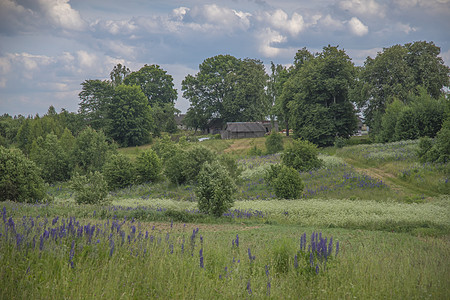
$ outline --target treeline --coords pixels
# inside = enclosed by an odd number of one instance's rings
[[[386,142],[424,137],[434,138],[444,122],[444,112],[449,100],[445,89],[450,86],[450,70],[439,56],[441,50],[432,42],[421,41],[385,48],[374,58],[368,57],[362,67],[356,67],[344,50],[333,46],[325,46],[321,52],[313,53],[304,48],[297,52],[290,67],[272,64],[270,76],[266,73],[262,62],[254,59],[239,59],[229,55],[220,55],[205,59],[196,75],[187,75],[182,84],[183,97],[191,102],[183,123],[189,128],[206,130],[223,127],[228,122],[260,121],[269,117],[286,130],[288,135],[291,129],[295,138],[301,138],[322,146],[330,146],[338,140],[347,139],[357,131],[358,115],[363,116],[363,122],[369,126],[371,139],[378,142]],[[174,133],[177,129],[174,116],[178,111],[173,107],[178,94],[173,85],[173,77],[157,65],[146,65],[133,73],[126,67],[119,64],[111,71],[109,80],[88,79],[81,83],[83,89],[79,94],[79,109],[77,114],[63,110],[58,115],[52,107],[44,117],[12,117],[5,115],[0,118],[0,144],[7,146],[15,144],[28,155],[34,140],[51,132],[60,138],[66,128],[75,136],[87,126],[104,133],[108,140],[116,142],[120,146],[130,146],[146,144],[163,132]]]

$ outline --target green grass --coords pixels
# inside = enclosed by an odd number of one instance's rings
[[[194,186],[174,186],[165,182],[133,186],[110,193],[110,205],[75,205],[68,182],[49,186],[48,193],[54,197],[54,203],[37,205],[6,202],[0,203],[0,213],[6,209],[5,219],[0,219],[0,299],[154,299],[247,299],[447,299],[450,292],[450,202],[447,165],[418,164],[415,154],[416,142],[362,145],[348,147],[321,149],[322,169],[301,173],[306,189],[317,191],[297,200],[276,200],[264,181],[265,170],[280,159],[279,155],[249,158],[245,153],[254,145],[263,148],[264,138],[227,141],[215,140],[200,142],[218,152],[231,153],[239,157],[243,172],[238,182],[239,189],[234,206],[228,215],[218,219],[198,213],[194,195]],[[321,232],[323,237],[332,238],[340,244],[339,254],[328,261],[326,267],[316,259],[314,264],[320,266],[318,275],[309,265],[309,256],[300,252],[300,238],[304,231],[309,239],[313,232]],[[82,238],[72,235],[45,240],[43,250],[39,250],[40,238],[45,230],[68,230],[69,219],[75,217],[79,227],[96,225],[90,243],[85,232]],[[144,147],[119,149],[131,157],[136,156]],[[124,234],[124,244],[117,228],[110,229],[113,223],[118,221]],[[73,240],[74,244],[73,269],[70,260]],[[200,268],[200,249],[202,249],[204,268]],[[191,243],[192,232],[197,228],[199,232]],[[8,224],[11,217],[15,224],[14,231]],[[239,235],[239,248],[232,245]],[[255,259],[249,260],[248,248]],[[111,241],[115,242],[111,256]],[[297,254],[298,268],[294,267]]]

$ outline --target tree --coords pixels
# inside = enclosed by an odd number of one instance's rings
[[[115,66],[114,66],[112,72],[111,70],[110,75],[111,83],[113,87],[116,87],[124,83],[124,79],[131,73],[129,68],[125,67],[127,66],[122,66],[120,63]]]
[[[137,183],[154,182],[159,180],[161,174],[162,168],[162,164],[160,159],[157,155],[156,152],[151,149],[149,149],[139,155],[136,159],[136,163],[135,163],[137,174]]]
[[[429,95],[436,99],[442,94],[441,88],[449,86],[450,78],[449,80],[450,68],[444,65],[442,58],[438,57],[441,49],[430,42],[423,42],[408,43],[404,46],[396,45],[388,48],[384,48],[382,52],[379,52],[375,58],[367,58],[359,75],[359,80],[352,93],[354,101],[357,102],[359,107],[363,109],[367,124],[370,126],[372,134],[378,134],[381,129],[381,120],[387,106],[391,102],[394,97],[405,103],[410,92],[414,92],[415,88],[420,85],[424,87]]]
[[[321,160],[318,157],[318,151],[317,146],[307,141],[299,140],[293,140],[292,143],[287,145],[281,156],[283,164],[287,166],[292,167],[299,171],[309,171],[320,167],[322,164]]]
[[[162,69],[157,65],[145,65],[140,70],[132,73],[125,77],[124,84],[132,86],[133,85],[138,85],[141,89],[148,101],[148,103],[152,108],[156,105],[162,105],[168,103],[174,104],[174,102],[177,98],[177,91],[173,87],[174,85],[172,76]]]
[[[351,60],[344,51],[332,46],[327,46],[313,58],[303,51],[297,58],[299,66],[293,76],[287,81],[283,90],[282,101],[285,101],[290,112],[290,118],[294,131],[294,135],[313,142],[321,146],[332,145],[336,137],[348,138],[356,131],[357,121],[355,110],[349,98],[349,89],[354,83],[355,69]]]
[[[135,179],[135,169],[133,164],[129,158],[121,154],[115,154],[110,156],[106,162],[103,167],[103,174],[104,178],[108,184],[109,189],[113,190],[126,187],[134,183]]]
[[[101,171],[110,152],[115,152],[115,147],[108,142],[105,135],[102,131],[97,131],[87,126],[77,137],[71,155],[75,169],[83,174],[85,174],[91,171]]]
[[[82,84],[82,90],[79,94],[80,101],[79,104],[79,114],[83,119],[86,125],[90,126],[97,131],[101,129],[105,130],[108,125],[108,108],[114,92],[114,88],[109,81],[95,80],[85,80]]]
[[[103,204],[107,202],[108,188],[107,183],[104,178],[101,172],[95,171],[94,173],[90,172],[85,175],[80,175],[77,173],[74,175],[71,181],[71,188],[76,192],[74,197],[77,204]]]
[[[211,163],[206,162],[203,166],[198,176],[198,184],[195,193],[198,199],[198,206],[200,211],[209,214],[219,217],[230,208],[232,207],[234,201],[232,197],[236,189],[233,179],[229,175],[225,167],[223,167],[218,161],[214,161]]]
[[[11,200],[9,201],[26,202],[30,203],[43,201],[46,197],[44,181],[39,175],[40,171],[34,162],[25,157],[25,156],[20,150],[14,149],[7,149],[0,145],[0,201]]]
[[[151,137],[150,133],[154,126],[153,122],[151,109],[145,96],[139,86],[132,86],[120,85],[115,90],[114,95],[108,108],[108,118],[111,120],[108,129],[109,136],[111,137],[123,147],[140,145],[148,143]]]
[[[206,128],[211,121],[218,120],[223,124],[227,122],[246,121],[253,121],[260,120],[268,114],[269,109],[269,105],[264,91],[267,79],[262,62],[250,59],[241,60],[229,55],[220,55],[206,59],[199,67],[199,71],[195,76],[189,75],[182,82],[183,97],[190,101],[191,107],[188,111],[188,119],[189,125],[195,128]]]
[[[61,144],[56,135],[52,134],[48,134],[45,139],[38,137],[33,143],[32,148],[30,153],[30,157],[36,164],[40,168],[42,177],[46,182],[51,183],[68,180],[70,178],[71,170],[71,165],[69,157],[68,149],[64,149]]]
[[[282,151],[284,148],[282,135],[277,132],[273,131],[270,135],[266,137],[265,145],[266,147],[266,153],[269,154],[273,154]]]
[[[287,104],[289,100],[288,97],[282,97],[283,87],[289,77],[289,73],[287,69],[281,65],[276,65],[271,61],[271,74],[269,78],[267,90],[267,95],[272,105],[271,112],[272,116],[271,117],[273,120],[273,115],[275,115],[280,125],[284,123],[286,130],[286,135],[289,136],[289,112]]]
[[[163,103],[165,104],[155,105],[152,109],[152,114],[154,121],[156,125],[153,131],[156,136],[160,136],[162,132],[174,133],[178,130],[175,120],[175,114],[180,113],[180,111],[174,107],[174,104],[170,103]]]

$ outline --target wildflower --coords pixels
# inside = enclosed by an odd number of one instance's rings
[[[203,259],[204,261],[203,254],[203,249],[201,248],[199,252],[200,260],[200,268],[204,268],[204,263]]]
[[[246,288],[250,296],[252,293],[250,282],[250,279],[247,284],[247,288]]]
[[[254,259],[255,260],[256,257],[251,255],[251,252],[249,247],[248,250],[248,255],[251,263]]]
[[[336,246],[336,252],[335,257],[337,257],[339,250],[339,241],[337,241]]]
[[[73,239],[72,244],[69,257],[69,262],[72,268],[74,268],[73,257],[74,257],[75,245],[75,239],[74,241]]]
[[[110,241],[110,257],[112,257],[114,250],[115,246],[114,241],[112,238]]]
[[[294,257],[294,266],[297,270],[298,266],[298,259],[296,254]]]

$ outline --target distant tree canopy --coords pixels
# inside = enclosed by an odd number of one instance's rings
[[[321,146],[332,145],[336,137],[342,137],[347,138],[355,132],[357,124],[356,112],[349,98],[349,89],[354,84],[355,76],[355,68],[351,60],[344,51],[332,46],[323,47],[323,52],[314,55],[303,49],[297,53],[294,66],[290,71],[289,79],[284,83],[282,92],[276,102],[278,107],[277,112],[285,121],[292,125],[295,137],[303,138]]]
[[[382,117],[385,112],[387,105],[392,102],[395,98],[406,104],[408,96],[411,92],[417,92],[417,87],[421,85],[432,98],[437,99],[443,94],[442,87],[449,87],[450,79],[450,70],[439,56],[441,50],[432,42],[420,41],[403,45],[395,45],[388,48],[384,48],[382,52],[379,52],[375,58],[368,57],[360,70],[358,83],[354,88],[352,92],[352,98],[363,111],[366,121],[374,135],[379,134],[381,129]]]
[[[268,77],[264,70],[264,66],[261,61],[250,59],[238,59],[230,55],[219,55],[206,59],[199,67],[199,71],[195,76],[189,75],[182,82],[183,97],[189,100],[192,106],[187,111],[186,121],[187,125],[194,128],[200,128],[205,129],[211,121],[218,120],[222,124],[229,122],[262,120],[267,116],[270,108],[270,103],[265,93],[266,84]]]

